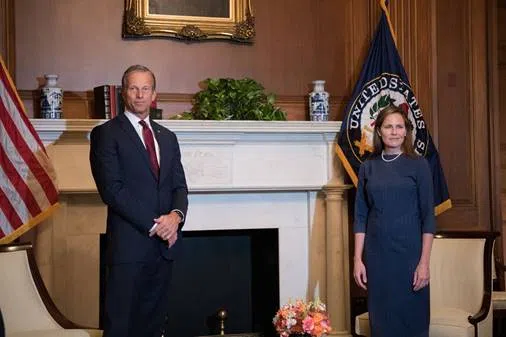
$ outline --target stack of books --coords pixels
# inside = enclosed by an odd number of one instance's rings
[[[124,112],[124,104],[121,92],[121,86],[113,85],[102,85],[100,86],[94,87],[94,113],[92,118],[101,119],[111,119]]]

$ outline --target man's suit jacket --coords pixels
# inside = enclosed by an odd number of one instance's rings
[[[181,156],[178,142],[174,133],[151,120],[154,135],[159,145],[160,163],[159,179],[157,180],[150,167],[149,156],[138,134],[126,116],[122,114],[115,118],[93,129],[90,136],[90,161],[93,175],[101,198],[108,207],[107,222],[107,259],[109,263],[137,262],[154,260],[161,255],[168,259],[173,259],[180,244],[181,238],[169,249],[166,241],[161,240],[158,236],[149,237],[149,231],[154,223],[154,219],[175,209],[182,211],[186,218],[188,204],[186,179],[181,162]]]

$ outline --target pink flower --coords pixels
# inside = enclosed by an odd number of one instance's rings
[[[303,322],[303,328],[306,333],[311,333],[314,328],[314,321],[312,317],[311,316],[307,316],[303,319],[302,324]]]
[[[273,318],[273,324],[280,337],[289,337],[290,334],[299,334],[306,333],[313,337],[321,337],[325,334],[331,331],[330,323],[328,317],[325,304],[319,301],[311,302],[306,302],[301,300],[297,300],[294,302],[286,304],[281,307]]]

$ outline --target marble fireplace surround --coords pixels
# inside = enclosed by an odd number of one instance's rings
[[[174,121],[164,120],[159,122],[176,133],[180,142],[182,157],[190,192],[190,202],[185,231],[277,228],[279,235],[279,263],[280,303],[284,304],[291,299],[319,297],[327,303],[335,335],[350,336],[347,203],[342,168],[334,154],[335,140],[341,122],[319,122],[195,121]],[[50,120],[32,119],[33,124],[45,145],[57,172],[61,207],[53,217],[37,227],[33,238],[38,262],[45,281],[55,302],[66,315],[78,323],[94,326],[98,326],[99,236],[105,229],[105,207],[100,200],[93,181],[88,163],[89,131],[104,120]]]

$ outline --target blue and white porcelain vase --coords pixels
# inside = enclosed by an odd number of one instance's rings
[[[325,81],[323,80],[317,80],[312,82],[314,86],[313,90],[309,95],[309,113],[311,121],[328,121],[329,111],[329,93],[325,91],[324,87]]]
[[[45,86],[41,88],[40,104],[41,118],[46,119],[58,119],[62,118],[63,91],[62,89],[57,86],[58,75],[48,74],[44,75],[46,82]]]

